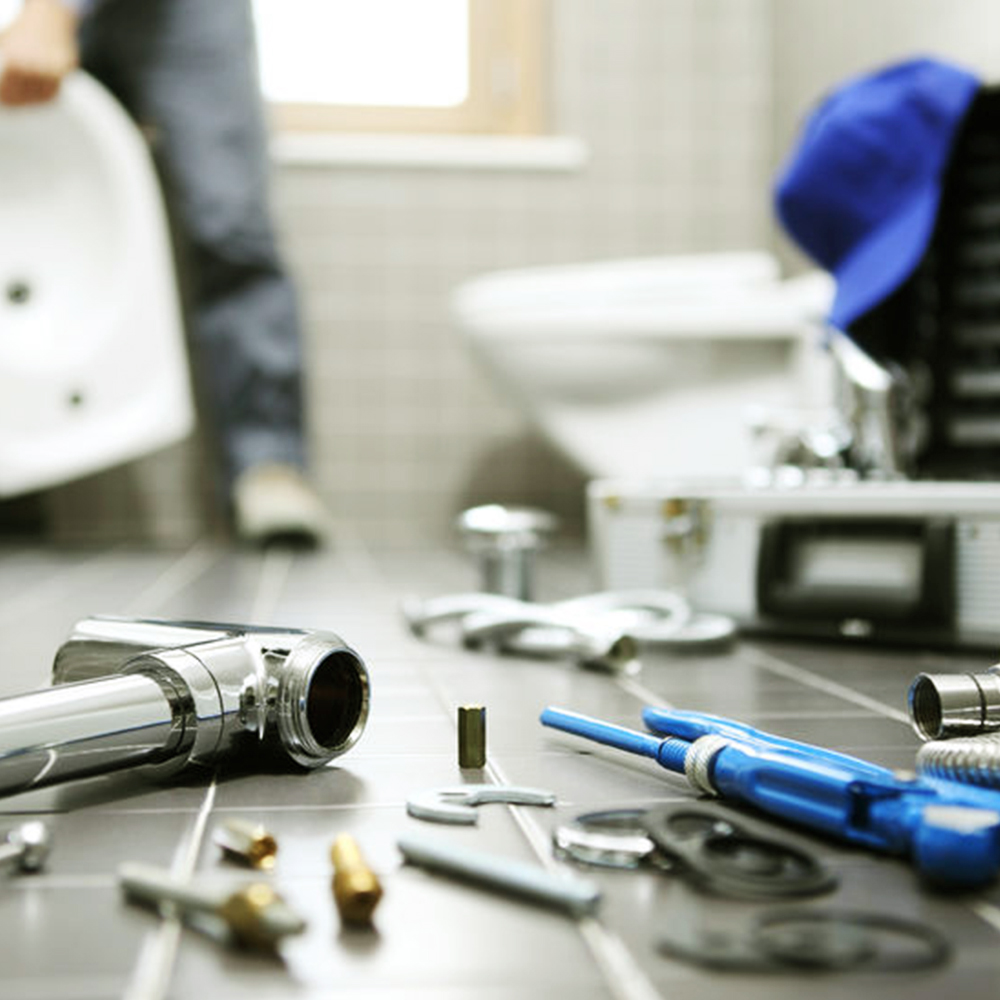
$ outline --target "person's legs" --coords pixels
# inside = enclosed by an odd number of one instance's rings
[[[249,535],[296,533],[294,522],[269,532],[267,524],[281,513],[255,501],[243,512],[245,483],[262,479],[249,473],[274,464],[300,469],[306,464],[302,416],[302,361],[296,295],[280,259],[270,219],[266,141],[256,70],[252,23],[247,0],[106,0],[81,26],[82,65],[105,83],[141,125],[151,129],[173,214],[180,226],[188,268],[189,314],[196,376],[212,421],[222,467],[223,483],[234,500],[237,528]],[[320,532],[319,522],[301,525],[304,534]],[[295,505],[285,489],[273,503]],[[317,511],[300,511],[296,517],[309,519]]]

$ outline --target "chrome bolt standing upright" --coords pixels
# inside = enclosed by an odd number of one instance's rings
[[[480,587],[482,591],[528,601],[532,600],[534,554],[546,544],[548,538],[558,527],[558,519],[550,513],[532,508],[489,504],[468,509],[458,518],[458,528],[465,540],[468,550],[478,559],[481,576]]]

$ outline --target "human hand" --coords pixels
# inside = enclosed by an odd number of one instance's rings
[[[77,14],[59,0],[25,0],[20,13],[0,38],[0,104],[16,106],[48,102],[56,96],[63,78],[78,65],[79,53],[76,37]]]

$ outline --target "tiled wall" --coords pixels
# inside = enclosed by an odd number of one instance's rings
[[[453,517],[464,505],[494,499],[544,505],[579,523],[583,482],[474,368],[447,314],[448,293],[465,278],[497,268],[610,257],[772,244],[768,186],[804,112],[831,83],[884,60],[923,51],[960,58],[994,79],[1000,66],[1000,10],[993,0],[686,0],[553,0],[551,7],[551,121],[554,132],[584,139],[591,154],[585,169],[570,173],[280,165],[274,193],[279,226],[302,292],[309,360],[310,420],[316,478],[336,517],[374,537],[404,542],[449,539]],[[194,447],[185,447],[51,492],[47,500],[57,538],[152,536],[170,540],[188,537],[214,521],[210,480]],[[802,262],[780,238],[777,245],[792,267]]]
[[[770,98],[770,0],[555,0],[551,6],[551,122],[555,132],[582,138],[590,149],[589,163],[577,173],[281,165],[274,193],[280,230],[302,293],[309,363],[310,420],[316,478],[336,517],[373,536],[401,542],[450,538],[453,516],[467,504],[495,500],[541,504],[578,523],[582,508],[582,479],[525,426],[524,420],[477,372],[448,316],[448,294],[461,280],[491,269],[619,256],[760,245],[767,238]],[[164,538],[182,538],[198,529],[206,510],[204,478],[190,449],[182,449],[54,491],[50,503],[59,537],[128,535],[143,529]]]

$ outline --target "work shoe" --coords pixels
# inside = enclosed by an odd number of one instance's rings
[[[263,463],[251,467],[238,476],[232,490],[232,508],[234,528],[239,539],[261,545],[272,543],[285,543],[309,547],[321,545],[329,532],[328,515],[320,499],[301,471],[293,465],[278,463]]]

